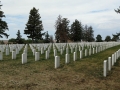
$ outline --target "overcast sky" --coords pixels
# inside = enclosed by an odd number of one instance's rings
[[[3,5],[1,8],[4,13],[6,17],[6,18],[3,19],[8,23],[9,31],[5,31],[10,35],[8,39],[17,37],[16,34],[19,29],[23,38],[27,39],[27,37],[24,33],[25,25],[27,23],[29,15],[30,10],[34,7],[37,9],[39,9],[39,11],[43,25],[45,33],[47,30],[50,35],[54,35],[55,29],[54,24],[55,26],[55,22],[57,19],[58,15],[60,15],[64,18],[68,18],[69,21],[70,19],[70,26],[76,19],[78,20],[84,25],[92,26],[94,31],[94,39],[99,33],[103,38],[101,39],[103,39],[108,35],[110,35],[112,38],[112,34],[115,34],[116,32],[120,32],[120,14],[115,13],[114,9],[117,9],[120,5],[120,0],[1,0],[1,4]],[[3,40],[7,39],[4,36]]]

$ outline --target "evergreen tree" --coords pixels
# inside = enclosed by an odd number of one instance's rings
[[[71,26],[70,35],[70,39],[76,42],[77,41],[81,41],[82,37],[82,30],[83,28],[81,22],[80,22],[76,19],[74,23],[73,21],[73,24]]]
[[[112,34],[113,36],[112,41],[116,41],[119,40],[120,33],[115,33],[117,34]]]
[[[67,18],[63,18],[62,20],[62,16],[59,15],[58,18],[55,23],[55,27],[56,31],[55,33],[55,37],[58,43],[59,42],[67,42],[67,41],[69,38],[69,25],[68,27],[69,23],[69,20]]]
[[[33,9],[30,10],[29,20],[28,21],[26,25],[26,27],[24,31],[24,34],[27,34],[30,35],[26,37],[31,38],[32,38],[32,43],[34,39],[41,40],[43,35],[45,34],[40,31],[43,31],[43,27],[42,22],[40,19],[41,18],[39,12],[38,14],[39,9],[38,11],[34,6]]]
[[[120,13],[120,5],[119,8],[116,10],[115,11],[116,13]]]
[[[18,44],[22,44],[23,43],[22,40],[21,36],[22,37],[19,29],[16,35],[17,35],[16,41]]]
[[[1,11],[1,6],[3,5],[0,5],[0,38],[3,38],[2,34],[3,35],[4,35],[7,39],[9,35],[6,33],[4,32],[9,29],[8,28],[8,27],[6,22],[2,20],[3,16],[4,18],[5,16],[3,11]]]
[[[105,41],[108,41],[106,42],[111,41],[111,37],[110,36],[106,36]]]
[[[102,42],[102,38],[100,34],[98,34],[96,38],[96,42]]]
[[[44,43],[49,43],[50,41],[50,37],[48,33],[48,30],[45,35],[45,38]]]

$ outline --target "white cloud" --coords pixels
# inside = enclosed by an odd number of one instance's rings
[[[85,25],[86,23],[89,27],[90,24],[93,28],[95,33],[95,37],[97,34],[101,34],[104,38],[108,33],[107,33],[109,30],[109,34],[113,34],[115,31],[119,33],[120,18],[120,14],[116,14],[114,11],[114,9],[118,8],[119,6],[120,1],[118,0],[79,0],[40,0],[4,0],[0,2],[3,4],[2,9],[7,17],[3,20],[6,20],[7,21],[9,28],[9,33],[11,34],[10,38],[15,37],[17,36],[12,34],[18,33],[17,32],[18,29],[21,30],[21,33],[25,33],[23,31],[25,27],[26,22],[27,22],[30,10],[34,7],[35,7],[40,10],[39,11],[44,28],[44,31],[48,31],[50,34],[54,35],[55,30],[54,26],[55,22],[56,21],[59,14],[63,16],[62,17],[68,18],[70,20],[70,24],[76,19],[77,19],[83,23]],[[26,38],[26,35],[21,35],[25,38]],[[15,31],[14,32],[14,33],[11,32]]]

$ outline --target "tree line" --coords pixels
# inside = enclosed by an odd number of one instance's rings
[[[95,41],[94,35],[94,31],[92,26],[84,25],[79,20],[75,19],[75,20],[70,26],[70,20],[69,20],[66,18],[62,18],[62,17],[60,14],[57,18],[57,20],[55,22],[55,39],[57,43],[62,42],[62,43],[70,41],[75,42],[82,42],[80,41],[90,42]],[[37,9],[34,7],[30,10],[29,17],[29,18],[26,24],[26,26],[24,30],[24,34],[26,34],[28,38],[27,42],[23,37],[22,39],[22,36],[20,32],[20,30],[19,29],[16,35],[18,36],[16,38],[12,38],[8,40],[10,41],[14,41],[16,43],[23,43],[28,42],[33,43],[38,43],[42,42],[46,43],[53,42],[53,36],[48,34],[48,30],[47,32],[43,32],[44,29],[43,26],[40,14],[39,13],[39,9]],[[9,29],[8,28],[6,21],[3,21],[2,18],[5,17],[4,13],[0,8],[0,38],[3,38],[3,34],[7,39],[9,35],[6,33],[4,32]],[[114,40],[112,41],[119,39],[119,34],[115,35],[114,33],[112,40],[110,36],[106,36],[105,41],[109,41]],[[103,41],[102,38],[100,34],[98,34],[96,38],[97,43],[98,42],[102,42]],[[114,12],[120,13],[120,7]],[[0,7],[2,6],[1,4]],[[44,35],[44,39],[43,37]]]
[[[72,40],[70,41],[77,42],[86,41],[90,42],[94,41],[94,36],[93,31],[94,33],[92,26],[86,26],[88,25],[83,26],[81,22],[76,19],[71,25],[72,26],[69,26],[69,22],[70,22],[67,18],[63,18],[61,17],[63,16],[59,15],[55,23],[55,31],[56,29],[55,34],[56,42],[67,42],[67,40]]]

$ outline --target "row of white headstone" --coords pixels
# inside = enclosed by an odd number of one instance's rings
[[[114,67],[114,65],[120,56],[120,49],[113,54],[112,55],[111,57],[108,57],[108,60],[104,60],[103,63],[103,76],[106,77],[108,73],[108,71],[111,71],[112,67],[113,65]]]
[[[77,59],[77,52],[79,47],[80,57],[81,60],[83,57],[83,50],[85,50],[85,56],[87,56],[87,52],[89,52],[89,55],[94,54],[95,52],[94,52],[96,48],[96,52],[96,53],[101,51],[114,46],[118,45],[120,43],[113,42],[115,43],[111,42],[113,43],[109,42],[111,43],[95,43],[91,42],[93,43],[66,43],[68,44],[64,43],[57,43],[53,44],[54,55],[56,59],[55,58],[55,63],[56,63],[55,66],[55,67],[59,67],[58,64],[59,66],[58,61],[60,63],[60,58],[61,57],[57,56],[57,48],[59,52],[60,50],[61,55],[62,55],[64,50],[66,50],[65,61],[66,64],[70,62],[69,48],[70,46],[71,52],[72,54],[73,52],[73,60],[76,61]],[[50,57],[49,54],[51,50],[52,44],[29,44],[30,47],[33,53],[33,56],[35,56],[35,61],[41,60],[40,59],[40,55],[39,51],[41,51],[41,54],[45,53],[45,58],[48,59]],[[16,55],[20,53],[18,52],[23,48],[24,44],[14,44],[10,45],[0,45],[0,60],[3,60],[3,52],[6,52],[6,55],[9,55],[11,51],[12,53],[12,59],[16,59]],[[23,49],[22,60],[22,64],[28,63],[27,62],[27,50],[28,46],[26,43],[24,50]],[[86,46],[89,50],[89,51],[86,49],[85,48]],[[74,51],[73,49],[75,49],[75,53]],[[90,49],[94,48],[93,49],[93,50]]]
[[[48,59],[49,59],[49,55],[52,44],[41,44],[43,45],[39,44],[29,44],[31,51],[32,49],[33,55],[34,57],[35,55],[35,61],[41,60],[40,59],[40,52],[39,52],[40,50],[42,55],[43,54],[45,53],[45,58]],[[24,51],[22,55],[22,64],[28,63],[27,62],[27,47],[28,47],[26,44]],[[49,48],[48,49],[48,50],[45,49]]]
[[[57,48],[60,53],[63,54],[63,52],[65,49],[66,48],[66,54],[68,54],[69,53],[69,48],[68,48],[68,45],[70,47],[71,51],[72,54],[74,51],[73,50],[75,49],[75,52],[77,52],[79,46],[79,51],[83,50],[82,51],[85,50],[86,54],[85,54],[86,57],[87,53],[91,55],[92,53],[94,54],[96,50],[96,53],[99,52],[111,47],[112,47],[118,44],[117,42],[115,45],[114,43],[103,43],[103,45],[94,46],[89,44],[89,45],[80,45],[80,44],[79,45],[75,43],[72,43],[72,45],[71,45],[71,43],[68,44],[55,44],[55,45],[53,44],[53,49],[56,49],[55,47],[57,47]],[[87,49],[84,48],[87,46]],[[88,49],[89,51],[87,52],[87,49]],[[72,46],[73,45],[73,46]],[[89,52],[89,53],[88,52]]]
[[[12,54],[12,59],[16,59],[16,55],[20,53],[19,52],[22,48],[24,45],[25,44],[14,44],[10,45],[0,45],[0,52],[1,50],[0,55],[0,60],[3,60],[3,52],[4,54],[4,51],[6,56],[10,55],[11,52]]]
[[[81,50],[81,46],[79,46],[80,58],[81,60],[83,57],[83,50],[85,50],[85,52],[84,56],[87,56],[87,54],[89,52],[89,57],[91,54],[95,54],[95,50],[96,48],[96,53],[97,53],[104,50],[109,48],[120,44],[120,43],[115,43],[117,42],[113,43],[114,42],[110,43],[112,42],[108,43],[104,43],[102,44],[104,45],[100,44],[102,46],[97,46],[95,47],[94,45],[93,49],[93,52],[91,52],[92,50],[91,50],[91,45],[89,46],[87,45],[87,48],[90,50],[88,51],[87,53],[87,49],[83,49],[85,47],[83,46]],[[65,46],[66,46],[66,52],[65,59],[65,63],[69,63],[70,59],[69,54],[68,44],[65,45],[63,42],[63,44],[59,45],[60,44],[55,44],[59,52],[60,51],[62,55],[63,50],[65,50]],[[58,68],[60,65],[60,56],[57,56],[57,49],[56,51],[54,44],[53,46],[54,50],[55,62],[55,68]],[[73,54],[73,60],[76,61],[77,59],[77,44],[75,48],[74,46],[75,50],[75,52]],[[71,53],[73,52],[73,48],[71,46],[70,48],[72,52]],[[72,44],[75,46],[73,43]],[[88,46],[89,47],[90,47],[89,49]]]
[[[28,63],[27,62],[27,53],[28,45],[26,43],[24,50],[23,49],[22,60],[22,64]]]
[[[74,48],[80,46],[83,48],[86,47],[86,46],[91,48],[92,46],[92,48],[95,47],[106,45],[107,47],[114,46],[118,43],[116,42],[96,42],[98,43],[94,42],[88,42],[90,43],[86,42],[88,43],[84,42],[82,43],[55,43],[55,44],[58,49],[58,50],[63,47],[65,50],[64,46],[68,46],[69,44],[69,46]],[[54,48],[54,45],[53,46]]]

